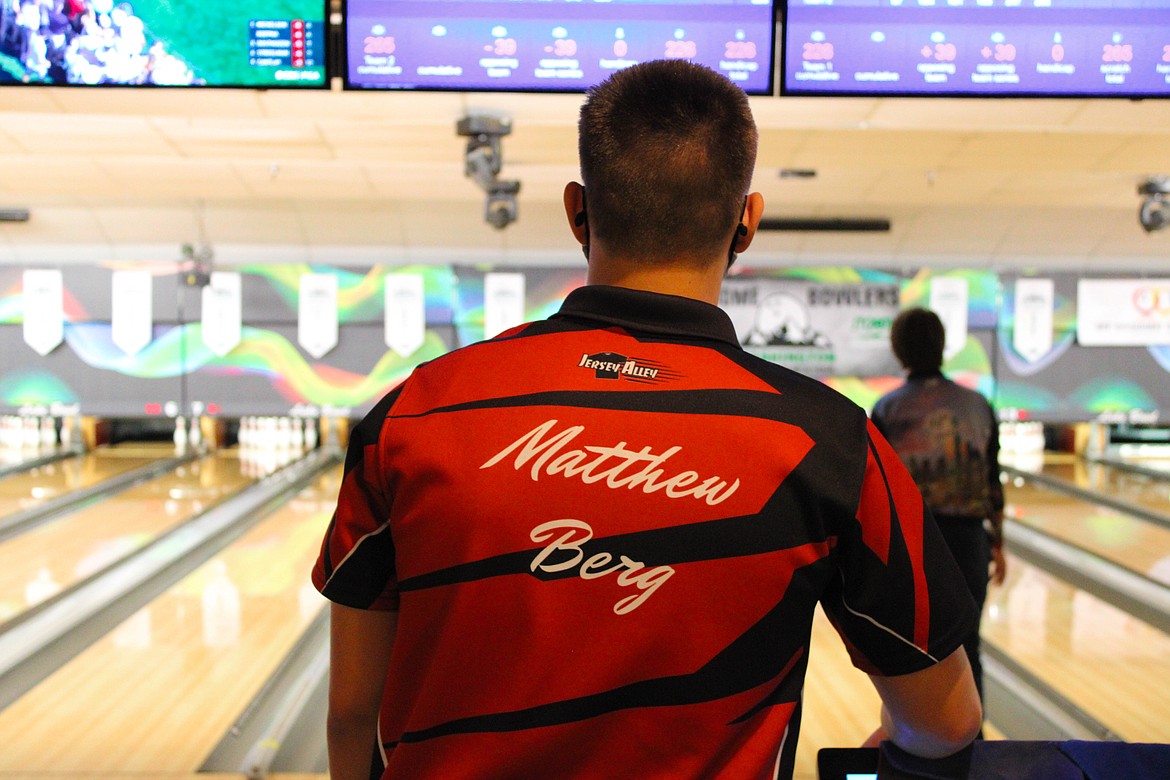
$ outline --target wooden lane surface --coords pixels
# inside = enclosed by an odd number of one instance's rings
[[[152,777],[195,772],[324,604],[307,579],[336,499],[341,469],[330,470],[214,558],[115,629],[0,714],[0,730],[5,743],[0,752],[0,777],[7,779],[11,772],[40,773],[39,777],[87,777],[120,772]]]
[[[1160,472],[1167,472],[1168,479],[1170,476],[1170,455],[1157,455],[1127,454],[1123,445],[1121,454],[1115,455],[1110,455],[1109,458],[1123,461],[1143,468]]]
[[[1170,743],[1170,637],[1125,613],[1015,557],[1009,555],[1006,585],[990,589],[983,626],[984,641],[993,643],[1077,705],[1127,741]]]
[[[793,780],[817,780],[816,763],[817,752],[823,747],[858,747],[871,735],[880,723],[880,700],[868,676],[853,667],[843,643],[818,606],[813,628],[809,664],[804,687],[804,709]],[[984,728],[985,739],[1002,739],[1003,735],[989,721]]]
[[[1043,460],[1042,473],[1047,476],[1065,481],[1083,489],[1092,491],[1110,499],[1124,501],[1170,518],[1170,474],[1162,478],[1114,467],[1107,464],[1085,460],[1077,456],[1067,454],[1047,453]],[[1005,458],[1003,463],[1012,463]]]
[[[240,462],[233,451],[227,450],[178,467],[173,471],[71,512],[0,543],[0,622],[6,621],[31,606],[74,584],[118,559],[146,545],[163,533],[189,519],[222,498],[241,489],[252,481],[241,473]]]
[[[824,614],[818,606],[813,626],[808,668],[803,693],[804,698],[803,717],[797,747],[794,780],[816,780],[816,752],[822,747],[859,747],[879,725],[880,700],[867,675],[853,667],[844,645]]]
[[[1133,571],[1170,585],[1170,529],[1152,523],[1106,506],[1089,502],[1040,483],[1010,478],[1005,488],[1005,515],[1009,518],[1056,538],[1078,546]],[[1170,484],[1164,489],[1170,493]]]
[[[86,488],[159,459],[173,456],[174,446],[133,444],[124,446],[103,447],[83,455],[64,459],[0,479],[0,517],[36,506],[45,501],[75,490]]]

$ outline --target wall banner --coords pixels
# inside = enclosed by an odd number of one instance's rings
[[[1077,341],[1083,346],[1149,346],[1170,345],[1170,279],[1082,279],[1077,282]]]
[[[1052,279],[1022,278],[1015,281],[1014,304],[1013,349],[1029,363],[1034,363],[1049,353],[1053,346],[1054,292],[1054,283]]]
[[[424,276],[414,273],[392,273],[386,275],[384,281],[384,336],[386,345],[400,356],[408,357],[424,345],[426,333],[426,320]]]
[[[936,276],[930,280],[929,308],[939,316],[947,334],[944,349],[944,360],[948,360],[956,356],[966,346],[968,335],[968,316],[969,294],[967,279],[956,277]]]
[[[319,359],[338,345],[338,277],[332,273],[308,273],[301,275],[299,282],[298,313],[298,344],[313,357]]]
[[[508,329],[521,324],[525,321],[525,276],[520,273],[487,273],[484,278],[484,338],[491,338]]]
[[[64,291],[63,276],[61,270],[24,270],[22,280],[23,316],[23,337],[25,342],[40,355],[45,356],[54,350],[64,339]]]
[[[134,356],[151,343],[153,336],[153,279],[149,271],[129,270],[118,270],[113,272],[111,279],[111,336],[113,343],[128,355]]]
[[[890,349],[889,336],[890,327],[899,310],[899,287],[895,284],[829,284],[803,280],[736,277],[724,280],[719,304],[733,321],[739,341],[748,352],[810,376],[888,376],[902,373]]]
[[[236,272],[212,272],[209,284],[202,289],[202,338],[205,345],[215,354],[222,357],[231,352],[241,341],[242,323],[242,292],[241,275]]]

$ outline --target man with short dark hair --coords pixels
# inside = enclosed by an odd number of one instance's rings
[[[975,609],[910,477],[858,407],[823,385],[743,352],[728,316],[716,306],[725,269],[751,243],[764,205],[749,189],[757,137],[747,97],[722,76],[683,61],[656,61],[619,72],[589,92],[580,119],[582,183],[565,187],[566,216],[588,259],[588,284],[570,294],[557,314],[432,360],[381,401],[352,434],[340,499],[312,579],[333,604],[329,729],[333,780],[402,777],[612,778],[791,777],[811,626],[818,601],[846,639],[854,662],[870,674],[884,701],[880,735],[921,756],[949,755],[969,743],[982,716],[961,642],[976,619]]]
[[[917,484],[962,572],[980,612],[986,599],[989,577],[999,585],[1007,573],[1002,543],[1004,496],[1000,480],[998,426],[994,411],[984,396],[945,377],[941,372],[946,338],[944,324],[935,312],[918,307],[901,312],[891,326],[891,347],[908,374],[905,384],[878,400],[871,415],[874,423],[898,453]],[[982,671],[978,624],[963,643],[982,699]]]

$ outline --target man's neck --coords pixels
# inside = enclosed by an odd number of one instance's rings
[[[606,285],[673,295],[695,299],[717,305],[723,280],[723,270],[718,263],[710,263],[703,267],[694,267],[687,265],[642,265],[634,261],[624,261],[600,257],[596,253],[590,258],[587,276],[587,284]]]

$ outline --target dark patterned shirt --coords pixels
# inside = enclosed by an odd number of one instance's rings
[[[981,394],[947,379],[940,373],[912,374],[903,386],[881,398],[875,405],[872,414],[873,422],[894,448],[913,476],[926,502],[936,516],[987,518],[1002,512],[1004,501],[998,462],[998,424],[991,406]]]

